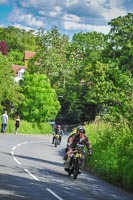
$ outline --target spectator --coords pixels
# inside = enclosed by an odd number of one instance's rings
[[[15,134],[19,133],[18,132],[18,130],[20,126],[20,119],[19,114],[16,119],[15,126]]]
[[[6,132],[7,122],[8,124],[8,118],[7,111],[5,111],[2,115],[1,124],[2,122],[1,128],[1,132],[4,133]]]

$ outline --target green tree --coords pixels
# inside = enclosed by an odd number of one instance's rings
[[[9,52],[8,55],[9,59],[11,60],[12,64],[15,64],[25,66],[24,57],[24,52],[22,52],[13,50]]]
[[[60,118],[61,116],[65,119],[70,123],[81,123],[81,122],[93,120],[95,118],[97,109],[97,105],[92,102],[86,101],[88,100],[84,97],[86,96],[86,92],[88,89],[88,85],[84,82],[86,82],[86,66],[90,65],[92,66],[96,64],[97,62],[102,60],[102,52],[106,45],[106,38],[104,34],[101,34],[94,32],[90,33],[82,33],[74,34],[71,44],[69,46],[69,50],[67,56],[67,62],[70,67],[71,65],[71,68],[69,72],[69,77],[68,75],[66,79],[65,90],[63,95],[65,99],[65,100],[60,99],[63,101],[62,108],[62,112],[60,112]],[[65,109],[67,105],[67,112],[65,112]]]
[[[108,43],[107,47],[104,52],[103,56],[105,61],[107,62],[112,61],[116,63],[117,63],[118,67],[124,71],[128,70],[132,75],[133,71],[133,67],[132,69],[133,63],[133,13],[127,13],[129,14],[121,18],[121,16],[117,18],[111,20],[108,24],[111,25],[111,29],[109,34],[108,35]]]
[[[39,30],[37,34],[38,41],[38,45],[39,47],[36,55],[29,64],[29,69],[28,69],[30,73],[38,72],[42,74],[46,74],[50,81],[52,86],[55,88],[57,87],[58,88],[61,86],[65,85],[65,79],[70,69],[68,69],[66,54],[67,56],[67,47],[69,46],[68,37],[65,35],[61,35],[56,27],[53,27],[51,30],[47,31],[47,32],[42,29]]]
[[[2,109],[6,109],[6,110],[15,112],[16,109],[19,103],[21,103],[21,97],[20,90],[21,90],[18,84],[15,84],[13,77],[13,72],[11,68],[11,63],[7,56],[2,56],[4,55],[0,54],[0,89],[0,112]]]
[[[101,33],[98,33],[94,31],[95,32],[82,33],[78,33],[73,35],[72,42],[72,47],[75,52],[76,52],[77,56],[78,59],[82,60],[83,64],[83,66],[85,66],[89,63],[95,64],[96,62],[101,61],[102,61],[102,51],[105,49],[107,40],[105,35]]]
[[[23,54],[24,56],[24,51],[28,50],[29,51],[36,51],[38,48],[36,39],[37,39],[35,32],[36,31],[31,30],[27,31],[23,29],[16,28],[12,26],[10,26],[6,28],[0,27],[0,41],[4,41],[7,45],[8,52],[7,53],[12,56],[14,64],[20,64],[20,65],[24,63],[24,59]]]
[[[8,52],[10,52],[12,50],[18,51],[23,52],[23,51],[29,49],[27,50],[35,51],[37,47],[36,42],[36,38],[35,31],[31,30],[27,31],[23,29],[21,29],[11,26],[10,26],[6,28],[0,27],[0,41],[5,41],[7,44],[8,48]]]
[[[57,96],[55,90],[51,88],[51,87],[50,83],[45,75],[34,73],[35,74],[30,74],[28,72],[26,73],[25,74],[23,83],[22,81],[23,97],[23,101],[20,108],[20,112],[22,113],[22,117],[26,120],[30,122],[38,122],[36,123],[45,122],[55,119],[56,116],[59,111],[60,107],[59,101],[57,100]]]
[[[64,114],[66,119],[67,116],[67,120],[71,115],[71,119],[73,115],[67,114],[68,110],[66,106],[70,102],[70,100],[66,98],[68,96],[69,99],[69,95],[67,95],[68,90],[66,88],[70,85],[75,85],[75,74],[77,73],[77,69],[81,66],[80,62],[77,58],[75,53],[71,47],[71,45],[68,40],[68,37],[65,35],[61,35],[56,27],[55,27],[50,30],[50,31],[46,32],[43,30],[39,30],[38,37],[38,46],[40,47],[35,57],[30,60],[28,67],[28,71],[31,73],[35,73],[46,74],[49,79],[51,83],[51,86],[55,89],[58,96],[63,96],[63,98],[59,98],[60,103],[61,101],[61,106],[62,108],[60,113],[58,116],[58,118],[64,119]]]
[[[85,77],[85,83],[86,91],[85,98],[87,103],[88,101],[88,104],[94,104],[95,106],[96,111],[94,110],[93,112],[97,113],[101,111],[103,108],[107,108],[110,112],[110,113],[114,115],[116,120],[120,120],[121,116],[127,120],[129,120],[129,116],[126,114],[132,112],[131,102],[132,102],[131,96],[132,92],[132,81],[130,77],[129,73],[125,72],[125,73],[120,70],[117,66],[117,65],[113,63],[109,65],[98,62],[96,65],[90,65],[86,66]]]
[[[42,29],[41,28],[37,34],[38,40],[38,44],[39,48],[37,54],[30,62],[28,68],[29,72],[32,73],[38,72],[42,74],[46,74],[50,81],[53,88],[55,88],[56,92],[59,96],[63,96],[63,98],[59,98],[61,105],[61,109],[58,115],[58,118],[67,120],[67,123],[77,123],[83,120],[84,116],[83,112],[87,105],[87,103],[83,97],[85,92],[85,87],[81,87],[80,83],[84,78],[84,67],[89,63],[96,63],[96,61],[101,60],[101,54],[104,47],[106,43],[106,39],[104,35],[96,33],[97,32],[83,34],[85,33],[74,34],[72,42],[68,42],[68,37],[65,35],[61,35],[56,27],[54,27],[49,31],[47,32]],[[92,113],[94,109],[92,104]],[[88,113],[86,113],[86,118],[88,117]],[[82,100],[82,106],[81,103],[81,98]],[[90,110],[91,105],[89,105]]]

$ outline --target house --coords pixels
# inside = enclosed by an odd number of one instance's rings
[[[13,70],[15,75],[14,78],[15,82],[19,82],[23,77],[23,75],[27,68],[28,62],[28,61],[31,57],[35,56],[36,52],[26,51],[24,53],[24,58],[25,66],[17,65],[13,64],[12,66],[12,70]]]
[[[22,78],[24,73],[27,68],[27,66],[22,66],[13,64],[12,67],[12,71],[13,69],[15,76],[14,74],[14,78],[15,82],[19,82]]]
[[[24,60],[26,67],[28,63],[28,61],[30,58],[35,56],[36,52],[29,51],[25,51],[24,56]]]

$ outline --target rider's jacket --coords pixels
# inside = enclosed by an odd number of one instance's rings
[[[54,135],[59,134],[61,137],[64,133],[63,132],[63,130],[60,130],[56,129],[54,133],[56,134]]]
[[[84,137],[81,138],[79,134],[75,133],[76,134],[72,134],[68,139],[67,142],[68,150],[70,148],[74,150],[76,146],[77,142],[78,143],[85,145],[87,147],[88,151],[91,149],[91,145],[89,141],[87,136],[85,134]]]

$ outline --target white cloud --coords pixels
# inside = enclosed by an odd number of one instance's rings
[[[107,21],[111,21],[111,19],[116,18],[120,16],[125,16],[127,14],[125,10],[117,8],[111,8],[113,9],[106,11],[108,10],[103,11],[103,14],[102,14],[105,18]]]
[[[63,1],[59,0],[25,0],[21,1],[17,0],[13,0],[14,4],[13,9],[8,18],[9,24],[16,24],[25,27],[30,27],[34,29],[41,27],[45,28],[46,30],[51,28],[54,26],[56,26],[61,30],[72,32],[86,31],[96,31],[105,33],[109,33],[110,27],[107,25],[110,20],[119,16],[125,16],[127,13],[127,6],[129,11],[131,9],[126,5],[130,2],[126,0],[67,0]],[[0,5],[2,2],[6,2],[6,0],[0,0]]]
[[[5,25],[4,24],[0,24],[0,27],[5,27]]]
[[[14,23],[13,26],[17,28],[26,30],[27,31],[32,30],[32,28],[27,26],[24,26],[20,24]]]
[[[110,26],[103,26],[89,25],[73,22],[66,22],[68,21],[64,22],[64,27],[67,31],[69,30],[79,32],[90,32],[94,31],[99,32],[106,34],[108,34],[110,30]]]
[[[66,6],[70,6],[74,4],[78,4],[79,2],[79,0],[66,0]]]
[[[15,23],[20,23],[20,24],[22,23],[23,25],[33,27],[31,26],[36,27],[43,27],[45,25],[43,21],[41,20],[39,20],[31,14],[23,14],[23,10],[21,10],[17,8],[15,8],[12,12],[9,17],[10,22]]]
[[[73,15],[66,15],[62,18],[64,19],[63,23],[64,27],[65,30],[70,31],[70,30],[72,31],[81,32],[79,31],[86,32],[95,31],[104,33],[105,34],[109,33],[110,29],[110,26],[106,25],[95,25],[91,24],[81,23],[81,18],[77,16]]]
[[[44,26],[44,22],[40,20],[38,20],[30,14],[26,14],[28,15],[22,15],[20,18],[21,22],[25,22],[23,23],[30,25],[34,27],[34,26],[39,27],[40,27]]]
[[[8,4],[9,2],[9,0],[0,0],[0,5],[4,4]]]
[[[71,21],[71,23],[76,22],[80,22],[80,17],[73,15],[64,15],[63,19],[65,20],[63,21]]]
[[[51,11],[50,10],[49,15],[53,17],[57,17],[61,12],[62,10],[60,6],[56,6],[53,11]]]
[[[88,0],[87,3],[88,1],[88,6],[92,9],[93,9],[99,13],[100,15],[104,17],[107,22],[111,21],[110,20],[119,16],[123,16],[127,14],[128,13],[124,10],[123,6],[124,0],[118,0],[120,1],[112,0]]]

